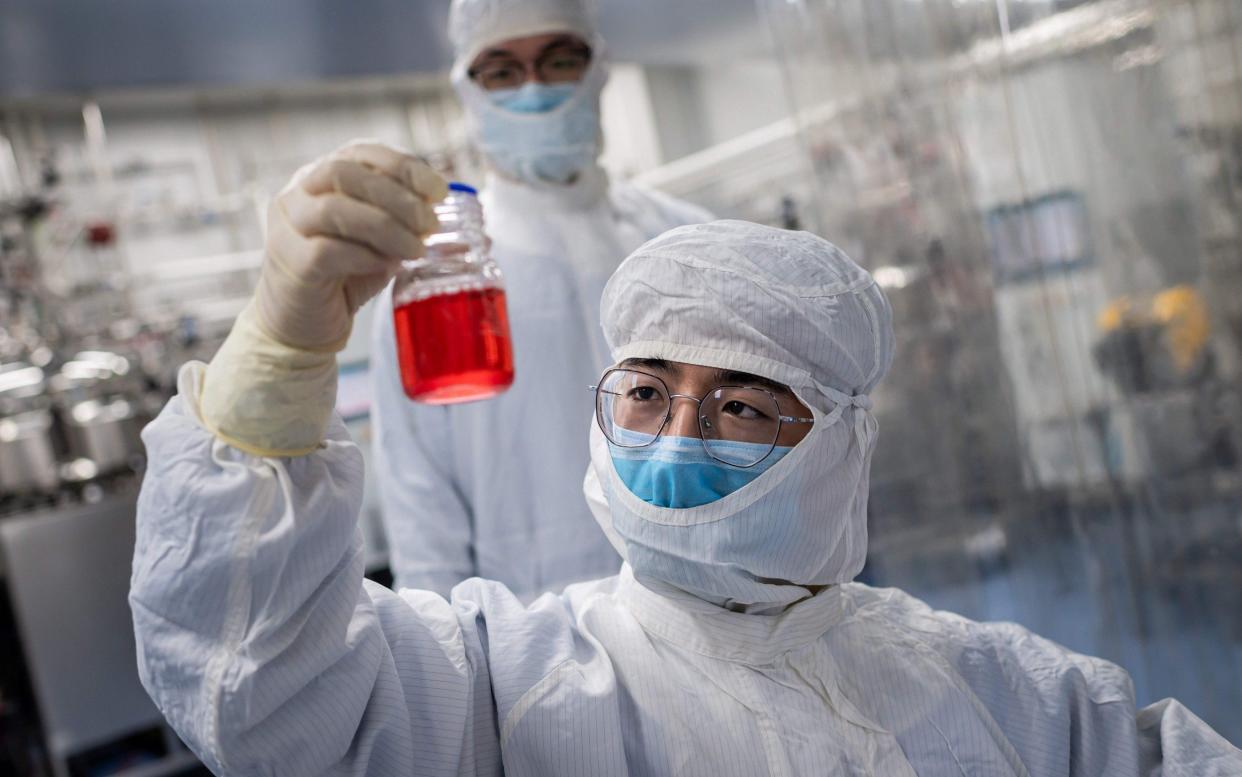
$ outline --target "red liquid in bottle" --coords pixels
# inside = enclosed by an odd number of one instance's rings
[[[504,291],[497,288],[486,288],[432,296],[410,302],[394,309],[396,343],[404,391],[411,399],[430,404],[446,404],[483,399],[499,394],[511,385],[514,377],[513,357]]]

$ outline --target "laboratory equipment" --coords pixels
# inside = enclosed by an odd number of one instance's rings
[[[140,684],[128,603],[130,560],[135,540],[136,481],[95,505],[67,505],[0,519],[0,581],[5,582],[19,643],[4,648],[20,651],[42,724],[52,775],[103,774],[122,776],[182,774],[196,762],[167,727]],[[156,741],[143,747],[113,744],[149,731]],[[142,768],[115,769],[119,759]],[[108,749],[113,769],[100,763]]]
[[[43,370],[27,363],[16,362],[0,366],[0,493],[51,492],[60,485],[54,440],[53,419],[45,389],[45,376]]]
[[[142,445],[138,434],[148,419],[143,411],[140,386],[134,384],[129,360],[117,353],[96,350],[79,352],[63,365],[51,381],[51,390],[59,408],[70,459],[90,461],[89,471],[104,473],[130,468],[141,469]]]

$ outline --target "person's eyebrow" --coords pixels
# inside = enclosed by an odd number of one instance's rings
[[[516,60],[516,55],[505,49],[490,49],[483,53],[476,59],[476,63],[480,63],[491,60],[498,59],[503,59]]]
[[[777,393],[792,393],[788,387],[776,381],[746,372],[731,370],[722,370],[718,369],[714,375],[720,385],[753,386],[761,387]]]
[[[641,367],[668,373],[676,374],[679,370],[668,360],[656,358],[629,358],[621,361],[620,366],[625,367]]]
[[[554,49],[561,48],[571,48],[584,50],[590,54],[590,46],[577,37],[572,35],[564,35],[553,40],[542,46],[539,52],[539,57]]]

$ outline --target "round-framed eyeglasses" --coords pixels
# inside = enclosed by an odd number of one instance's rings
[[[775,448],[784,424],[811,424],[815,419],[782,415],[776,395],[763,388],[740,386],[717,386],[699,397],[670,392],[666,383],[657,376],[634,369],[612,368],[605,372],[598,385],[589,387],[595,392],[596,419],[606,438],[614,445],[625,448],[640,448],[653,444],[665,430],[672,418],[673,400],[685,399],[698,405],[697,419],[701,442],[707,455],[718,461],[739,468],[753,467],[768,457]]]
[[[490,91],[519,88],[532,79],[547,84],[570,83],[580,81],[591,63],[592,55],[590,47],[583,44],[566,43],[554,46],[544,52],[530,65],[513,58],[506,57],[487,60],[469,70],[468,75],[485,90]]]

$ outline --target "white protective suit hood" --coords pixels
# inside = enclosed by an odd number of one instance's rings
[[[775,466],[751,483],[717,501],[687,509],[661,508],[642,501],[627,489],[616,474],[604,435],[593,425],[591,440],[592,465],[584,489],[597,520],[640,581],[665,583],[727,608],[749,612],[772,612],[811,595],[806,587],[850,582],[860,571],[866,558],[869,469],[877,431],[868,395],[890,367],[894,346],[890,305],[870,275],[830,242],[809,233],[788,231],[735,220],[676,228],[644,244],[626,259],[606,285],[601,304],[601,321],[613,360],[656,358],[752,373],[788,385],[811,410],[816,421],[808,436]]]
[[[450,11],[449,34],[456,54],[450,80],[464,106],[471,139],[499,173],[532,186],[556,186],[561,184],[542,180],[540,171],[547,166],[574,169],[581,173],[594,166],[603,146],[600,119],[600,98],[608,77],[604,42],[596,30],[596,15],[593,0],[454,0]],[[592,48],[591,64],[571,97],[551,111],[525,114],[514,113],[494,104],[490,95],[470,78],[469,66],[482,51],[507,39],[562,32],[577,35]]]

